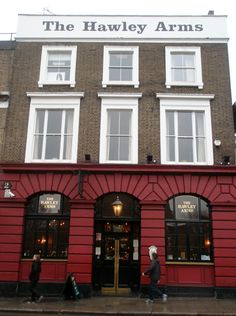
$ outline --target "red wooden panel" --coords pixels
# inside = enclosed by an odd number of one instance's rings
[[[79,227],[73,226],[75,227],[70,227],[70,233],[71,237],[73,235],[79,235],[77,236],[81,235],[83,236],[84,235],[93,235],[94,231],[93,227]]]
[[[210,286],[214,285],[214,267],[210,266],[203,266],[199,265],[195,266],[189,265],[168,265],[167,267],[166,265],[167,283],[170,284],[176,284],[180,286],[184,286],[188,285],[195,286]]]
[[[216,286],[229,287],[233,287],[235,288],[236,281],[236,277],[216,277],[215,280],[215,284]]]
[[[143,218],[148,219],[155,219],[164,220],[164,212],[159,210],[148,210],[143,212],[143,209],[142,211],[142,218],[145,219]]]
[[[93,227],[94,224],[94,220],[89,218],[71,218],[70,223],[71,226],[89,227]]]
[[[156,229],[160,228],[164,228],[164,221],[157,220],[151,219],[153,220],[149,219],[150,220],[143,219],[141,224],[142,226],[142,228],[156,228]]]
[[[1,221],[0,219],[1,225],[14,225],[18,226],[21,225],[22,227],[23,223],[23,217],[1,217]]]
[[[236,257],[236,249],[226,248],[215,248],[214,251],[214,256],[217,257],[223,257],[221,258],[230,257]]]
[[[77,283],[90,284],[91,284],[91,274],[85,274],[75,273],[76,281]],[[74,271],[69,271],[72,272]]]
[[[160,237],[164,238],[165,234],[165,230],[162,228],[157,228],[159,229],[153,228],[143,228],[141,231],[141,236],[145,237],[149,237],[153,236]]]
[[[165,241],[164,238],[159,238],[154,236],[152,237],[142,238],[141,241],[142,246],[146,246],[148,247],[152,245],[156,245],[158,247],[163,246],[165,245]]]
[[[93,244],[93,236],[70,236],[69,239],[69,244],[71,245],[75,244],[76,246],[76,244],[91,245]]]
[[[9,234],[22,234],[23,230],[23,226],[0,226],[0,233],[4,234],[8,233]]]
[[[80,264],[85,264],[83,263],[90,264],[92,263],[92,255],[75,254],[73,254],[69,256],[68,261],[72,264],[74,263],[79,265]]]
[[[92,246],[84,245],[71,245],[73,246],[69,246],[69,254],[90,254],[88,255],[92,254]]]
[[[16,272],[1,272],[0,270],[0,279],[3,283],[3,281],[9,281],[7,282],[13,281],[17,281],[18,279],[18,273]]]
[[[226,229],[224,230],[230,229],[228,230],[232,229],[236,229],[236,221],[214,221],[212,222],[213,230],[218,229]]]
[[[215,268],[215,272],[217,276],[229,276],[236,277],[236,268],[234,267],[220,267],[216,266]]]
[[[227,238],[229,239],[214,239],[214,246],[215,248],[219,247],[226,248],[236,248],[236,239],[231,239]]]
[[[7,253],[9,252],[14,253],[12,252],[19,253],[21,250],[21,244],[7,244],[3,243],[5,244],[0,244],[0,252],[4,252]]]
[[[20,254],[18,253],[0,253],[0,262],[18,262],[20,258]]]
[[[236,267],[236,257],[234,258],[215,258],[214,263],[215,261],[215,266],[230,267]]]
[[[42,264],[42,271],[40,277],[40,282],[62,282],[65,280],[67,272],[67,261],[56,261],[58,260],[52,261],[44,261],[43,259]],[[29,260],[25,261],[22,261],[20,265],[20,280],[23,281],[28,281],[28,277],[31,269],[32,260],[28,261]]]
[[[236,230],[214,230],[213,233],[213,238],[233,238],[231,239],[235,238],[236,240]]]
[[[3,271],[9,272],[12,271],[18,271],[18,262],[0,262],[0,271],[4,272]]]
[[[5,209],[0,209],[0,218],[3,217],[20,217],[24,216],[24,210],[22,209],[17,209],[19,208],[15,209],[15,208],[10,210],[7,208],[3,208]]]
[[[75,210],[71,210],[71,219],[78,218],[93,218],[94,216],[94,210],[88,209],[73,209]]]
[[[22,237],[22,235],[12,235],[14,234],[10,235],[4,234],[4,235],[0,233],[0,244],[4,242],[4,243],[8,244],[15,243],[21,243]]]
[[[87,274],[92,273],[92,264],[82,264],[82,262],[79,266],[79,264],[74,264],[68,263],[67,269],[69,270],[67,271],[73,271],[74,273]]]
[[[212,212],[212,220],[214,221],[221,220],[219,221],[224,220],[222,221],[230,220],[235,221],[235,226],[236,224],[236,213],[235,211],[229,212],[225,212],[226,211],[222,212]]]

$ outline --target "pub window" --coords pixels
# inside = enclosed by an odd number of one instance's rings
[[[51,258],[66,259],[68,254],[69,226],[69,217],[70,213],[69,200],[63,195],[55,193],[42,193],[29,199],[26,207],[23,252],[23,258],[31,258],[35,253],[39,253],[42,258]]]
[[[210,214],[210,210],[206,201],[198,197],[190,195],[180,195],[170,199],[166,207],[166,261],[173,261],[196,262],[211,262],[213,257],[212,254],[212,234]]]

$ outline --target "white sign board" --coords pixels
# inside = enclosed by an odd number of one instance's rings
[[[33,40],[74,40],[72,41],[89,40],[100,41],[109,39],[115,41],[133,40],[154,42],[157,41],[183,40],[227,42],[226,20],[227,16],[216,16],[212,15],[206,16],[83,16],[47,15],[19,15],[18,20],[18,27],[16,37],[16,41]]]

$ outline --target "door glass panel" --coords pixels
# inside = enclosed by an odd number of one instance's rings
[[[105,260],[114,261],[115,251],[115,239],[112,237],[106,237],[105,242],[105,254],[104,258]]]

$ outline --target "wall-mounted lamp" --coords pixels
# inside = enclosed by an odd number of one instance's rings
[[[15,197],[15,194],[11,191],[12,185],[10,181],[7,181],[3,183],[4,195],[5,198],[10,198]]]
[[[114,215],[118,217],[119,216],[120,216],[123,209],[123,204],[120,200],[118,195],[116,199],[112,204],[112,208],[113,208]]]
[[[89,154],[85,154],[85,161],[90,161],[91,159],[91,155]]]
[[[217,147],[221,146],[221,140],[217,139],[214,140],[214,145]]]
[[[151,154],[147,154],[146,159],[147,159],[147,163],[152,163],[153,161],[153,156]]]

